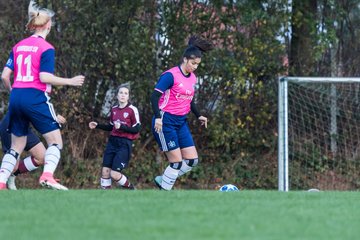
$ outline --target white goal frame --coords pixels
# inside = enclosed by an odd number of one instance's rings
[[[278,94],[278,190],[287,192],[289,189],[289,181],[288,168],[289,164],[288,153],[289,155],[288,148],[288,82],[298,82],[329,83],[360,83],[360,78],[351,77],[349,78],[320,77],[319,77],[280,77],[278,87],[279,85]]]

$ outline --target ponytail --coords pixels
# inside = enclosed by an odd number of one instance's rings
[[[211,42],[205,39],[203,39],[197,35],[192,35],[194,36],[191,36],[188,42],[189,47],[190,46],[194,46],[198,48],[203,52],[205,52],[209,51],[213,49],[213,46]]]
[[[28,22],[26,25],[26,29],[31,31],[35,31],[37,28],[41,28],[45,26],[51,19],[51,18],[55,15],[53,11],[45,8],[41,8],[36,4],[34,0],[31,0],[29,4],[28,11],[28,18],[29,16]]]
[[[213,44],[209,41],[205,39],[203,39],[197,35],[192,35],[194,36],[191,36],[188,42],[188,46],[185,50],[182,57],[184,58],[184,57],[188,59],[200,58],[202,57],[202,53],[209,51],[213,49]]]

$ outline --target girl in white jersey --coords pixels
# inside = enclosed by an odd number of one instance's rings
[[[198,162],[198,155],[187,121],[187,115],[191,110],[200,122],[207,128],[207,118],[201,115],[194,104],[194,98],[196,79],[194,72],[200,64],[203,52],[210,51],[213,47],[211,43],[197,36],[192,36],[189,41],[188,46],[183,54],[181,64],[164,72],[156,85],[151,97],[152,108],[154,113],[152,124],[152,130],[155,138],[162,151],[164,151],[169,162],[169,166],[165,170],[162,175],[155,178],[155,183],[160,189],[171,190],[177,178],[178,177],[190,171]]]
[[[13,48],[1,76],[5,86],[10,92],[9,110],[10,116],[11,147],[8,152],[4,155],[0,170],[0,189],[6,189],[6,183],[10,175],[17,163],[18,159],[26,144],[28,131],[30,123],[42,134],[47,143],[48,147],[45,154],[45,163],[43,173],[38,181],[42,186],[59,190],[67,190],[67,188],[56,181],[53,175],[56,169],[60,159],[60,152],[63,144],[59,124],[49,97],[52,85],[59,85],[82,86],[84,81],[85,77],[81,75],[70,78],[65,78],[54,76],[55,64],[55,50],[53,46],[45,40],[51,29],[54,12],[47,9],[38,7],[34,1],[30,1],[28,10],[29,20],[26,26],[28,30],[33,31],[33,35],[18,42]],[[14,81],[11,86],[10,78],[14,72]]]

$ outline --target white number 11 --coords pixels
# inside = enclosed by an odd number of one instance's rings
[[[23,55],[21,54],[17,57],[16,62],[16,63],[18,67],[17,76],[16,80],[18,81],[29,82],[34,80],[34,76],[31,75],[31,55],[29,55],[23,60]],[[26,68],[26,76],[22,76],[22,68],[25,64]]]

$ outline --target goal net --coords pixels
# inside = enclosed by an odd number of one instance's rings
[[[360,78],[310,78],[291,77],[279,79],[279,144],[278,148],[279,180],[279,191],[298,190],[304,190],[315,188],[322,190],[354,190],[360,188]]]

